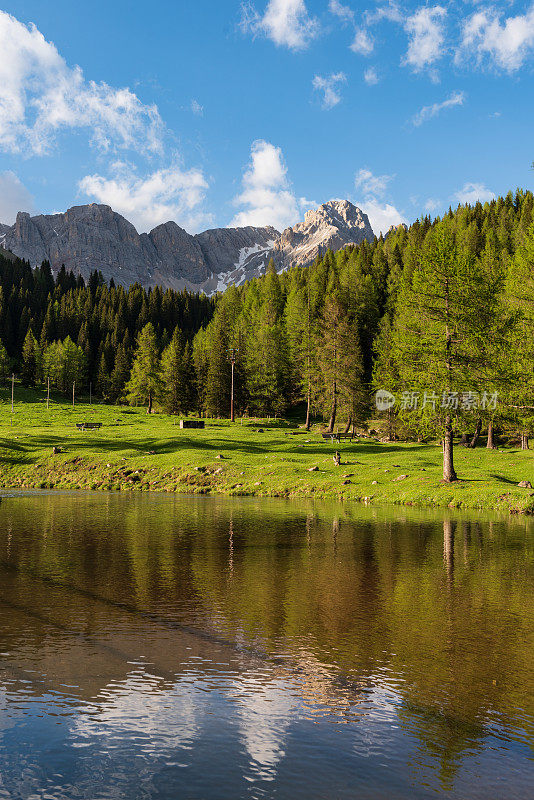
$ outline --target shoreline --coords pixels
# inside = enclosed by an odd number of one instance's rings
[[[160,413],[147,415],[144,408],[79,403],[74,410],[63,398],[46,409],[37,390],[25,390],[25,400],[15,405],[14,413],[0,415],[0,488],[5,490],[38,489],[153,492],[270,498],[311,499],[432,508],[455,508],[534,514],[534,489],[518,487],[519,482],[528,481],[534,485],[534,452],[510,447],[488,450],[484,447],[468,449],[455,445],[455,466],[460,479],[449,485],[442,481],[442,451],[436,443],[384,442],[376,436],[363,436],[339,443],[323,439],[319,423],[308,432],[298,427],[298,420],[240,419],[233,424],[224,419],[206,419],[204,429],[180,429],[178,417]],[[99,430],[79,430],[76,426],[85,420],[100,423]],[[335,465],[334,453],[340,453],[341,465]],[[8,412],[10,403],[4,402],[2,411]]]
[[[274,480],[270,486],[260,479],[260,473],[245,475],[226,463],[224,467],[215,465],[161,471],[156,467],[143,465],[130,461],[114,468],[94,463],[82,463],[79,469],[65,469],[66,463],[34,465],[25,475],[13,475],[0,466],[0,492],[38,491],[43,490],[104,492],[117,493],[121,492],[173,494],[194,496],[247,497],[258,499],[281,499],[349,502],[378,507],[387,506],[439,509],[469,510],[534,515],[534,490],[514,488],[500,494],[496,493],[482,498],[469,491],[469,481],[460,479],[452,485],[439,480],[431,487],[436,493],[430,495],[409,485],[407,476],[399,487],[399,476],[392,478],[390,483],[397,483],[396,487],[386,484],[378,485],[368,481],[354,480],[354,475],[343,471],[343,465],[332,474],[333,470],[314,470],[304,487],[293,481]],[[344,469],[350,469],[350,462]]]

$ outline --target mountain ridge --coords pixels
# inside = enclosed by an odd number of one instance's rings
[[[336,250],[349,244],[359,244],[365,239],[371,240],[375,237],[366,214],[347,200],[331,200],[305,213],[304,221],[286,229],[281,233],[271,226],[230,228],[214,228],[192,235],[173,221],[162,223],[147,233],[139,234],[131,222],[107,205],[95,203],[72,207],[63,213],[31,216],[26,212],[19,212],[13,226],[0,224],[0,246],[36,266],[44,260],[49,260],[55,273],[63,266],[86,279],[94,269],[100,270],[107,281],[111,279],[125,286],[138,282],[146,288],[157,285],[167,288],[200,291],[210,294],[264,273],[270,258],[274,260],[277,270],[281,271],[295,265],[304,266],[312,262],[315,257],[329,248]]]

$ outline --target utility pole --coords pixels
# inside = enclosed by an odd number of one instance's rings
[[[48,376],[47,381],[47,410],[49,409],[50,391],[50,379]]]
[[[12,414],[14,411],[14,373],[12,373],[12,381],[11,404],[11,408]]]
[[[231,371],[231,395],[230,416],[231,422],[235,422],[234,409],[234,371],[235,365],[238,349],[234,348],[229,348],[228,352],[230,353]]]
[[[75,407],[75,381],[73,383],[72,398],[72,402],[73,410]]]
[[[90,401],[90,405],[92,405],[92,382],[90,382],[89,387]]]

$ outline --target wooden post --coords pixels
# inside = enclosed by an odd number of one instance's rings
[[[13,414],[14,408],[14,373],[12,373],[12,383],[11,402],[11,410]]]
[[[75,407],[75,380],[73,383],[72,400],[72,404],[74,410]]]
[[[92,383],[91,381],[89,387],[90,401],[90,405],[92,405]]]
[[[48,376],[47,381],[47,409],[49,409],[50,390],[50,380]]]

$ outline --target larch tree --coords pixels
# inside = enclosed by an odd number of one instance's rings
[[[453,456],[453,438],[455,425],[464,413],[463,398],[469,396],[470,400],[488,391],[485,351],[487,338],[494,330],[498,292],[477,259],[456,244],[453,220],[446,216],[428,234],[410,276],[404,276],[398,299],[397,312],[392,338],[395,362],[399,373],[399,389],[422,402],[423,417],[441,437],[443,450],[443,481],[450,482],[457,480]]]
[[[129,380],[126,385],[127,399],[130,404],[147,403],[147,414],[152,412],[153,401],[160,391],[161,387],[160,365],[157,339],[153,325],[149,322],[142,329],[137,338],[137,344]]]
[[[524,242],[518,249],[511,261],[506,284],[506,299],[511,309],[517,316],[517,325],[513,334],[512,347],[513,359],[517,369],[517,378],[510,392],[509,401],[512,412],[521,430],[521,449],[528,449],[528,440],[534,433],[534,224],[529,230]]]

